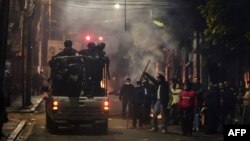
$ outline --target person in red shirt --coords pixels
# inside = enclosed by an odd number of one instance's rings
[[[197,98],[194,90],[191,89],[191,84],[188,82],[187,81],[184,85],[183,90],[181,92],[178,105],[181,113],[181,126],[183,135],[192,135],[192,129],[193,125],[194,113],[197,108]]]

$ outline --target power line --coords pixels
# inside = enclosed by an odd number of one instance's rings
[[[113,6],[118,3],[115,1],[99,0],[98,2],[97,0],[85,1],[74,0],[72,1],[63,0],[57,1],[59,0],[55,1],[60,4],[68,5],[69,6],[82,8],[95,9],[110,9],[110,7],[114,7]],[[163,2],[155,1],[157,2],[147,1],[129,1],[126,3],[127,9],[134,9],[151,8],[163,8],[180,7],[186,7],[188,6],[183,3],[177,3],[165,1]],[[121,1],[120,5],[124,5],[124,3],[125,2]]]

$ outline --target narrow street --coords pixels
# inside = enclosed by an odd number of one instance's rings
[[[23,119],[27,119],[27,124],[18,137],[17,141],[58,141],[67,141],[71,140],[78,141],[86,140],[91,141],[163,141],[167,140],[178,141],[212,141],[210,140],[217,141],[222,141],[223,139],[222,135],[208,135],[203,133],[203,131],[195,132],[193,136],[190,137],[181,135],[180,128],[179,126],[169,126],[169,131],[166,135],[159,132],[149,132],[149,126],[144,126],[143,129],[127,129],[127,120],[123,120],[116,116],[109,118],[109,128],[107,134],[103,134],[97,133],[89,128],[84,129],[84,128],[79,129],[75,128],[61,127],[57,132],[51,133],[46,130],[45,126],[45,122],[44,103],[42,103],[38,108],[36,112],[31,114],[27,114],[13,113],[9,116],[14,116]],[[131,119],[128,123],[131,124]]]
[[[238,141],[249,140],[250,118],[250,0],[237,1],[233,0],[0,0],[0,141],[145,141],[227,141],[232,139]]]

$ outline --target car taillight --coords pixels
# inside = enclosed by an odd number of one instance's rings
[[[53,110],[56,110],[54,111],[58,110],[58,106],[59,104],[57,100],[54,100],[53,103]]]
[[[104,101],[104,110],[107,111],[109,110],[109,102],[108,101]]]

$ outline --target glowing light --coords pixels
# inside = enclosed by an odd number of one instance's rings
[[[160,27],[164,27],[165,26],[164,23],[158,20],[154,20],[153,22],[156,26]]]
[[[88,37],[87,35],[85,39],[88,41],[90,41],[91,38],[88,34]]]
[[[98,41],[103,41],[103,37],[101,36],[100,35],[98,39],[100,40]]]
[[[109,106],[109,102],[107,101],[105,101],[104,104],[104,106]]]
[[[104,82],[102,81],[100,82],[101,88],[105,88]]]
[[[105,111],[109,110],[109,102],[108,101],[104,101],[104,109]]]
[[[53,110],[58,110],[58,103],[59,105],[58,101],[54,100],[56,101],[53,101]]]
[[[58,106],[58,101],[54,101],[53,104],[54,106]]]
[[[120,9],[120,3],[119,5],[118,3],[114,5],[115,10],[116,9]]]
[[[160,113],[157,117],[158,119],[162,119],[162,115]],[[153,113],[151,113],[150,116],[151,117],[153,118]]]

